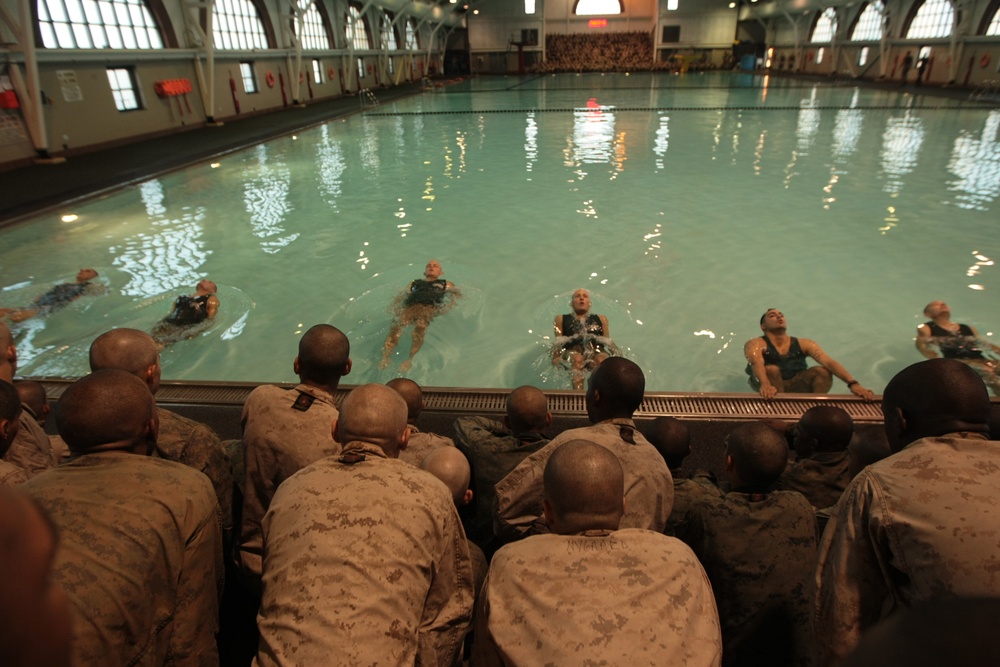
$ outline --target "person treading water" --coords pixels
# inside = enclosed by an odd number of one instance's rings
[[[413,324],[412,341],[409,357],[400,364],[400,371],[405,372],[411,367],[413,358],[422,346],[427,328],[432,319],[450,309],[461,294],[454,284],[442,278],[443,271],[442,264],[433,258],[426,265],[423,279],[416,279],[409,284],[405,293],[400,295],[394,303],[394,315],[390,330],[383,347],[383,355],[378,367],[384,370],[389,364],[391,355],[398,344],[404,328]]]
[[[614,344],[610,339],[609,324],[606,316],[590,313],[591,303],[589,290],[581,288],[573,293],[570,304],[573,313],[557,315],[554,320],[554,331],[556,338],[552,354],[552,365],[563,365],[571,370],[574,389],[583,389],[586,371],[591,371],[615,352]]]
[[[217,285],[212,280],[204,279],[197,284],[195,295],[179,295],[174,302],[170,313],[155,325],[150,333],[160,350],[184,338],[192,338],[200,332],[201,328],[195,326],[215,317],[221,303],[216,295]]]

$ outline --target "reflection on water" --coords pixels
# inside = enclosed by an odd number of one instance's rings
[[[168,311],[170,300],[207,274],[227,290],[216,332],[170,349],[168,378],[288,381],[300,331],[321,320],[352,330],[353,383],[388,380],[375,369],[390,321],[386,308],[431,256],[443,261],[449,278],[476,297],[435,322],[409,376],[426,385],[504,387],[546,381],[532,365],[551,345],[531,331],[547,330],[575,287],[598,288],[616,340],[647,371],[650,390],[747,391],[741,344],[759,333],[758,318],[767,307],[780,307],[792,320],[792,334],[816,339],[866,385],[879,389],[896,370],[919,359],[911,340],[924,303],[947,298],[955,313],[984,331],[995,331],[1000,245],[995,223],[1000,184],[1000,111],[915,101],[905,94],[769,80],[765,105],[759,77],[710,76],[625,78],[583,76],[530,79],[513,94],[498,87],[474,101],[454,87],[448,95],[426,94],[232,155],[219,170],[198,166],[0,233],[0,264],[6,284],[51,285],[78,271],[83,256],[108,280],[109,294],[58,317],[38,318],[18,333],[25,373],[77,368],[93,335],[112,326],[149,326]],[[62,213],[80,214],[75,223],[58,222]],[[0,295],[17,306],[18,289]],[[478,113],[492,105],[509,113]]]

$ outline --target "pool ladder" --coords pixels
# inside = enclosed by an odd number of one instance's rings
[[[380,109],[380,103],[373,91],[367,88],[361,90],[359,93],[359,98],[361,110],[364,111],[367,109]]]
[[[1000,80],[991,79],[984,81],[973,90],[969,97],[970,100],[981,101],[989,101],[1000,102]]]

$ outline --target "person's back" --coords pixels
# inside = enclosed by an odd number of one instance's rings
[[[21,404],[19,393],[14,386],[5,380],[0,380],[0,457],[4,455],[12,443],[19,429],[19,419],[23,408]],[[5,486],[15,486],[27,481],[28,477],[21,468],[0,458],[0,487]]]
[[[400,452],[399,459],[414,466],[419,467],[427,456],[439,447],[455,447],[454,441],[450,438],[434,433],[420,431],[416,424],[418,418],[424,407],[422,388],[415,382],[407,378],[395,378],[385,384],[395,390],[407,403],[410,437],[406,448]]]
[[[13,440],[2,456],[2,460],[21,470],[29,478],[44,472],[54,465],[50,441],[48,436],[35,419],[28,411],[22,410],[19,415],[19,427]],[[0,378],[12,384],[17,368],[17,354],[13,338],[9,329],[4,323],[0,321]],[[9,472],[11,467],[7,466]]]
[[[406,439],[406,406],[398,394],[383,385],[364,385],[353,390],[343,403],[336,433],[344,448],[339,456],[324,458],[293,475],[279,487],[264,518],[263,600],[258,620],[261,635],[256,665],[320,665],[335,659],[339,664],[448,665],[456,658],[471,616],[473,588],[468,549],[454,503],[446,487],[435,477],[395,458]]]
[[[851,480],[848,450],[854,431],[853,419],[843,409],[831,406],[816,406],[805,411],[796,428],[794,444],[799,460],[788,466],[775,485],[777,489],[797,491],[806,497],[815,508],[821,509],[835,505]]]
[[[340,453],[341,447],[332,436],[332,424],[339,416],[334,393],[342,376],[350,373],[349,342],[343,333],[328,324],[312,326],[302,337],[293,366],[301,383],[291,390],[271,385],[260,385],[247,398],[242,412],[245,482],[239,541],[239,558],[241,569],[251,585],[256,585],[261,575],[261,521],[279,485],[298,471],[316,461]]]
[[[218,504],[207,477],[178,463],[148,457],[156,436],[153,399],[142,382],[124,371],[106,370],[93,373],[71,386],[61,397],[58,425],[75,458],[29,481],[22,487],[48,512],[60,535],[53,577],[68,594],[74,618],[73,654],[77,665],[120,664],[151,665],[186,664],[211,665],[219,662],[215,640],[223,573]]]
[[[851,483],[835,509],[821,541],[817,571],[816,623],[827,630],[817,636],[822,664],[833,664],[852,651],[862,633],[877,621],[899,609],[944,596],[1000,596],[1000,580],[996,565],[1000,541],[1000,443],[989,440],[990,400],[985,386],[974,370],[954,359],[933,359],[910,366],[896,375],[884,389],[882,407],[891,456],[866,467]]]
[[[501,548],[495,555],[480,598],[475,631],[473,663],[478,666],[559,664],[564,665],[620,664],[633,666],[670,664],[719,665],[721,654],[721,638],[712,590],[705,573],[692,551],[677,539],[643,529],[616,529],[622,517],[624,475],[615,455],[602,446],[577,439],[564,444],[548,460],[545,472],[546,519],[553,534],[531,536]]]
[[[813,637],[809,620],[811,607],[810,586],[816,555],[815,521],[811,505],[800,493],[771,490],[787,459],[787,444],[776,431],[760,423],[738,426],[727,439],[727,472],[733,490],[721,497],[703,497],[693,501],[680,537],[690,546],[704,566],[714,590],[723,629],[723,665],[773,666],[811,664]]]

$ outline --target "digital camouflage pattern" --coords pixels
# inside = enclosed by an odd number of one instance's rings
[[[933,598],[957,596],[1000,597],[1000,442],[986,440],[985,436],[964,433],[915,441],[897,453],[864,469],[852,482],[835,509],[820,544],[816,581],[815,621],[821,665],[833,664],[852,651],[862,633],[881,619],[897,611]]]
[[[549,439],[535,432],[516,436],[506,429],[502,422],[482,417],[458,417],[454,424],[455,444],[470,462],[474,481],[476,509],[474,538],[486,540],[493,535],[493,516],[495,497],[495,485],[499,482],[529,455],[539,450],[548,443]]]
[[[233,528],[232,496],[233,478],[230,458],[215,432],[209,427],[201,423],[184,417],[167,409],[157,407],[159,430],[153,456],[185,465],[204,474],[212,484],[219,506],[221,523],[224,535],[231,535]]]
[[[5,486],[10,487],[15,486],[27,481],[28,477],[21,468],[6,461],[0,460],[0,486]]]
[[[3,457],[4,460],[20,468],[29,479],[53,467],[54,463],[49,438],[37,421],[26,410],[22,410],[19,420],[19,430],[10,447]]]
[[[693,501],[680,537],[690,546],[704,567],[712,584],[722,627],[724,665],[773,667],[813,664],[813,634],[810,622],[812,579],[817,551],[814,509],[800,493],[786,491],[775,491],[770,493],[751,493],[731,492],[719,497],[706,496]]]
[[[479,667],[502,665],[557,665],[562,666],[625,665],[629,667],[683,665],[690,667],[719,665],[722,654],[720,628],[711,586],[693,552],[679,540],[648,530],[624,529],[616,531],[596,530],[574,535],[535,535],[503,547],[495,554],[480,600],[475,631],[473,664]]]
[[[662,532],[672,509],[674,489],[671,474],[660,454],[635,427],[632,419],[611,419],[586,427],[564,431],[545,446],[525,459],[495,487],[498,507],[497,534],[506,539],[547,531],[542,517],[543,475],[545,466],[553,451],[563,443],[578,439],[590,441],[605,447],[614,453],[622,465],[625,481],[625,513],[621,522],[621,528],[641,528]]]
[[[215,636],[218,625],[218,605],[224,577],[217,501],[207,477],[178,463],[122,452],[106,452],[82,455],[30,480],[21,487],[36,499],[52,519],[59,536],[52,578],[67,592],[73,616],[73,652],[75,665],[212,666],[219,664]]]
[[[467,542],[450,492],[435,476],[395,459],[388,459],[378,446],[358,442],[346,444],[341,455],[320,460],[285,481],[277,491],[262,524],[264,537],[263,598],[258,621],[260,642],[255,664],[262,667],[299,665],[309,667],[325,664],[444,667],[455,663],[473,611],[473,578]]]
[[[399,459],[416,467],[420,467],[423,460],[429,453],[440,447],[452,447],[456,446],[451,438],[432,433],[421,432],[416,426],[411,424],[409,427],[411,431],[409,440],[406,447],[399,452]]]
[[[815,508],[820,509],[835,505],[851,480],[849,469],[849,455],[847,451],[840,452],[816,452],[808,457],[790,464],[774,486],[778,489],[796,491],[804,495]]]
[[[672,471],[674,491],[674,499],[672,509],[664,531],[666,535],[677,536],[686,520],[687,513],[692,503],[698,498],[705,496],[718,497],[723,495],[722,490],[717,486],[709,473],[700,471],[690,478],[682,478]]]
[[[262,552],[261,522],[278,486],[301,469],[325,457],[339,454],[342,446],[333,439],[332,422],[340,416],[333,397],[329,392],[301,384],[290,390],[271,385],[262,385],[253,390],[245,402],[242,414],[245,482],[239,542],[240,568],[250,583],[255,584],[260,581]]]

